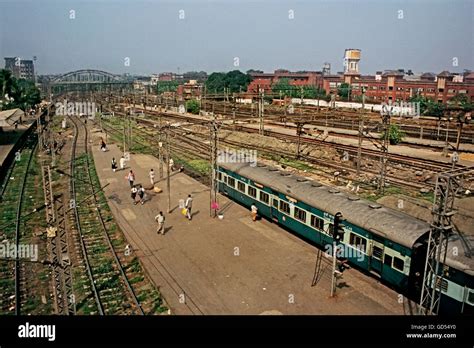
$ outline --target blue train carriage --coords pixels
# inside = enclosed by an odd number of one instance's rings
[[[220,163],[218,176],[219,190],[247,208],[254,202],[259,209],[260,215],[285,227],[324,248],[333,243],[332,234],[334,214],[339,211],[343,213],[345,220],[345,234],[342,243],[345,256],[351,264],[362,270],[372,273],[416,301],[419,299],[424,269],[424,262],[426,255],[426,243],[430,227],[428,224],[403,213],[363,200],[358,197],[346,194],[317,182],[283,172],[275,168],[262,165],[252,167],[244,163]]]
[[[439,273],[444,272],[444,279],[436,284],[437,289],[441,289],[440,313],[453,313],[474,314],[474,262],[473,255],[468,256],[468,248],[458,236],[453,236],[449,239],[445,265],[440,265]]]

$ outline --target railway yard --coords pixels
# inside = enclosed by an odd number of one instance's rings
[[[0,236],[5,250],[15,250],[17,257],[0,258],[0,314],[122,315],[219,314],[417,314],[423,280],[414,275],[417,258],[426,248],[415,250],[415,246],[426,242],[439,187],[439,173],[456,173],[461,181],[455,192],[453,223],[457,236],[450,239],[460,253],[444,259],[444,266],[467,277],[445,278],[443,311],[473,312],[474,196],[474,125],[459,127],[431,117],[405,118],[391,117],[390,124],[397,124],[406,136],[398,145],[384,143],[381,113],[351,109],[337,109],[296,104],[292,110],[278,105],[266,105],[263,117],[256,106],[237,103],[234,98],[201,99],[199,115],[181,110],[179,101],[152,95],[138,96],[119,93],[58,94],[38,118],[30,121],[26,135],[1,146],[2,152],[16,152],[2,169],[0,212]],[[347,197],[351,203],[343,210],[346,231],[343,242],[363,249],[364,262],[325,254],[332,242],[337,206],[328,205],[332,197],[312,205],[308,202],[319,197],[309,189],[297,193],[303,183],[313,188],[325,187],[340,199]],[[221,166],[216,156],[234,152],[253,156],[254,167],[281,174],[282,180],[294,177],[294,184],[246,173],[251,169]],[[55,102],[93,100],[98,111],[91,115],[61,115],[55,112]],[[126,176],[130,168],[146,191],[144,204],[133,205]],[[380,214],[380,229],[349,209],[363,203],[370,213]],[[192,194],[194,202],[191,222],[182,215],[180,201]],[[157,235],[155,216],[162,210],[165,215],[165,236]],[[110,163],[124,156],[126,165],[124,170],[112,171]],[[260,219],[254,222],[250,216],[249,207],[257,200]],[[331,272],[333,265],[350,263],[336,275]],[[147,174],[152,167],[156,174],[153,187]],[[405,224],[408,231],[395,231],[395,226]],[[421,233],[413,241],[407,240],[417,229]],[[107,145],[107,151],[100,151],[101,138]],[[309,228],[319,230],[317,236]]]

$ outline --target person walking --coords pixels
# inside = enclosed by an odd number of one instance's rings
[[[190,221],[192,218],[192,208],[193,200],[190,194],[189,194],[187,199],[186,200],[185,204],[186,212],[186,216]]]
[[[106,150],[106,144],[103,139],[102,137],[101,139],[101,145],[100,149],[105,152]]]
[[[141,186],[143,185],[139,185],[138,191],[138,195],[140,199],[140,203],[143,205],[144,204],[145,194],[145,189]]]
[[[251,207],[251,216],[253,221],[255,222],[257,218],[258,209],[256,205],[255,204],[254,202]]]
[[[160,234],[164,235],[164,226],[165,218],[161,210],[157,216],[155,216],[155,220],[158,222],[158,226],[157,233]]]
[[[129,172],[129,173],[126,178],[127,178],[128,182],[129,180],[130,187],[134,187],[135,175],[131,169]]]
[[[121,170],[124,170],[125,166],[125,161],[126,163],[124,156],[121,156],[120,160],[120,164]]]
[[[151,169],[149,173],[149,177],[152,188],[154,187],[154,182],[155,174],[153,169]]]
[[[137,204],[136,199],[137,193],[138,191],[136,187],[134,185],[131,189],[131,195],[132,201],[135,205]]]
[[[114,173],[115,171],[116,173],[117,165],[115,158],[114,156],[111,163],[111,167]]]

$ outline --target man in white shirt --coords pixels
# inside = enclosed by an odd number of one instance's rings
[[[157,233],[160,234],[164,235],[164,226],[165,218],[161,210],[157,216],[155,216],[155,220],[158,222],[158,226]]]
[[[125,166],[125,159],[123,155],[120,159],[120,164],[121,170],[124,170]]]
[[[257,217],[258,209],[255,204],[254,202],[251,207],[251,216],[253,221],[256,221]]]
[[[152,186],[153,188],[154,186],[154,182],[155,174],[153,169],[151,169],[149,173],[150,182]]]
[[[187,199],[185,203],[186,212],[186,216],[190,221],[192,218],[192,209],[193,199],[192,199],[190,194],[189,194]]]

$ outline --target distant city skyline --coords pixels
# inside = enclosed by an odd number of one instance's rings
[[[170,72],[204,71],[208,72],[255,69],[270,73],[277,69],[321,71],[324,62],[330,62],[332,74],[343,70],[343,55],[346,48],[361,48],[360,73],[374,75],[376,71],[391,69],[411,69],[414,73],[450,71],[461,72],[465,69],[474,69],[474,32],[473,28],[474,6],[472,1],[410,0],[315,1],[257,0],[226,1],[214,0],[178,1],[140,0],[133,1],[117,0],[68,0],[0,0],[0,54],[3,68],[3,57],[37,58],[35,68],[37,75],[59,74],[80,69],[98,69],[116,74],[149,75],[153,73]]]

